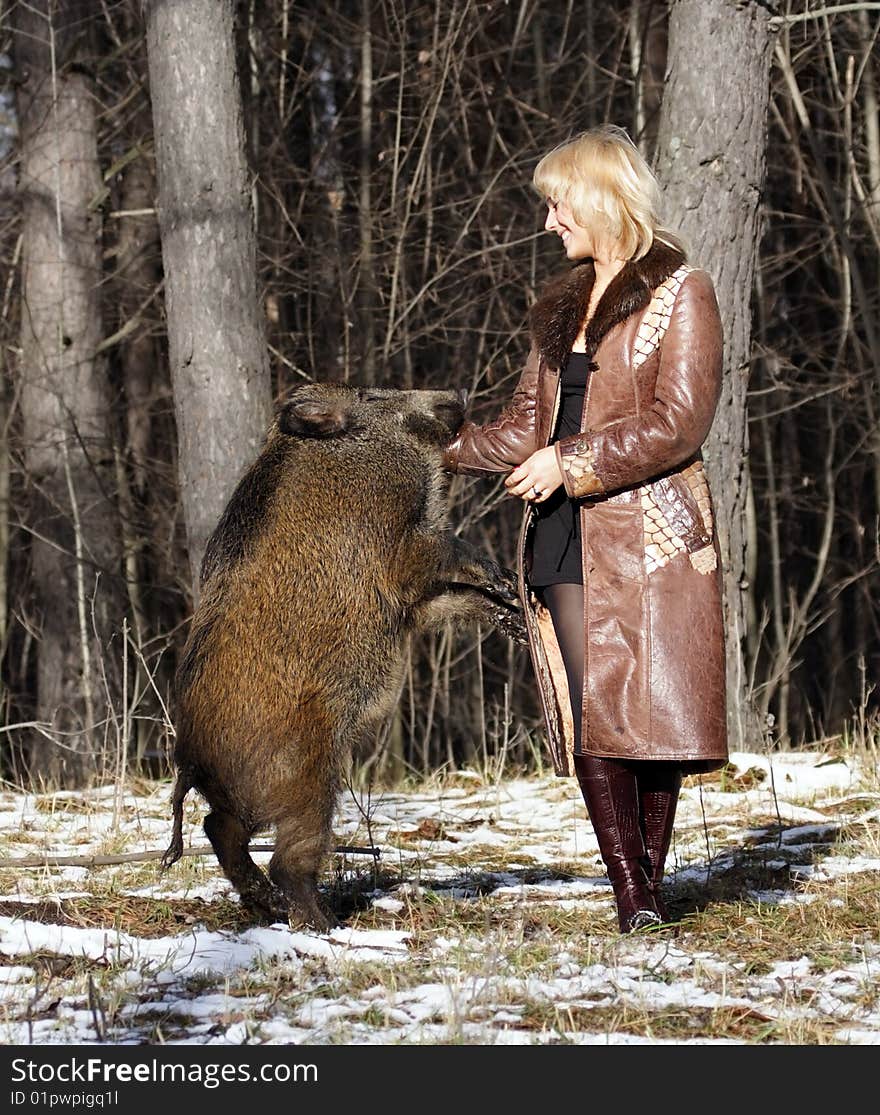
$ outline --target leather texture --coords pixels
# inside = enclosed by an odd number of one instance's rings
[[[669,919],[662,897],[661,886],[673,831],[675,815],[682,782],[681,769],[676,764],[644,762],[636,765],[639,800],[640,826],[645,848],[648,885],[653,895],[657,909],[665,922]]]
[[[540,383],[541,365],[537,348],[532,346],[510,403],[496,420],[479,426],[472,422],[465,422],[444,453],[443,464],[450,471],[472,473],[506,471],[527,458],[537,449],[536,418],[539,394],[545,389]]]
[[[555,443],[557,458],[567,495],[571,498],[580,498],[600,494],[604,491],[602,483],[596,474],[593,462],[593,451],[589,436],[584,436]]]
[[[646,869],[647,853],[640,825],[640,805],[637,776],[631,765],[614,760],[578,754],[574,759],[576,774],[599,846],[601,856],[614,892],[621,932],[628,933],[660,924],[662,919]]]
[[[568,493],[578,493],[585,600],[585,670],[581,744],[587,754],[626,759],[655,759],[697,764],[704,772],[727,762],[725,655],[719,559],[712,503],[700,452],[713,420],[721,388],[723,341],[719,309],[711,276],[703,269],[685,266],[683,253],[657,241],[641,260],[630,260],[604,290],[586,328],[586,353],[593,364],[580,433],[555,443]],[[455,472],[509,471],[550,441],[559,388],[559,371],[583,324],[595,275],[593,260],[585,260],[551,283],[531,313],[532,347],[512,400],[498,419],[483,426],[467,422],[445,453],[446,466]],[[520,587],[551,757],[557,774],[572,774],[573,737],[567,682],[552,627],[529,585],[531,507],[526,507],[518,550]],[[655,315],[661,302],[665,329]]]

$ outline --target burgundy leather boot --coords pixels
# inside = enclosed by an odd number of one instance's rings
[[[641,831],[638,789],[634,772],[624,762],[587,755],[574,756],[575,770],[599,846],[601,856],[614,892],[621,932],[626,933],[647,929],[663,922],[644,867],[647,855]]]
[[[656,906],[664,921],[668,921],[668,914],[662,899],[661,888],[666,860],[671,840],[676,809],[682,781],[681,768],[674,763],[662,762],[646,762],[635,765],[640,803],[640,824],[646,852],[649,887],[654,897]]]

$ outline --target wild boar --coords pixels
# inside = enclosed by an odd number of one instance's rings
[[[331,845],[333,811],[354,750],[390,712],[401,674],[407,637],[448,621],[485,620],[522,643],[526,638],[514,576],[455,535],[450,525],[442,451],[463,422],[463,400],[457,392],[359,388],[343,384],[313,383],[296,388],[280,406],[259,458],[241,480],[208,543],[201,569],[201,594],[175,678],[176,782],[173,794],[173,837],[162,862],[167,868],[182,855],[182,803],[191,787],[201,792],[211,809],[203,825],[221,866],[254,918],[328,929],[335,921],[318,894],[318,870]],[[252,834],[275,826],[275,848],[266,877],[247,852]]]

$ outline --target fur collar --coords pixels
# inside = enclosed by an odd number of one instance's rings
[[[530,312],[530,323],[533,340],[548,365],[556,369],[563,367],[582,324],[595,278],[595,271],[592,257],[578,263],[548,285]],[[641,259],[628,261],[604,291],[589,323],[586,334],[586,353],[591,360],[601,342],[611,328],[648,305],[654,289],[674,272],[685,260],[685,254],[656,239],[648,252]]]

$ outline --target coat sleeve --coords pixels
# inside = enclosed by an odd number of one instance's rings
[[[467,421],[452,442],[446,447],[443,457],[443,466],[451,472],[476,473],[487,471],[508,471],[526,460],[535,451],[537,394],[540,362],[537,348],[533,346],[521,374],[510,403],[495,421],[480,426]]]
[[[670,324],[660,344],[660,360],[653,404],[648,409],[597,430],[586,430],[556,443],[556,451],[567,494],[573,498],[600,495],[641,483],[685,462],[699,450],[709,432],[721,392],[723,341],[720,314],[712,280],[707,271],[694,269],[684,280],[674,304]]]

